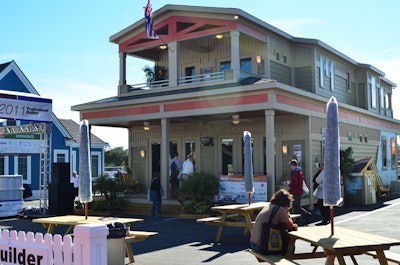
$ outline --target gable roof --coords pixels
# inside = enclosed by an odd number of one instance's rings
[[[62,125],[68,132],[71,136],[71,140],[76,143],[80,143],[80,125],[71,119],[59,119],[59,120]],[[98,147],[103,147],[108,146],[108,144],[92,133],[90,133],[90,137],[91,145],[98,145]]]

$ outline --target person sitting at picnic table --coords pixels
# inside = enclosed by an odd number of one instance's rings
[[[298,228],[297,224],[294,223],[290,216],[289,210],[291,209],[293,202],[293,196],[287,190],[281,189],[274,194],[271,198],[270,203],[263,208],[257,216],[255,222],[251,235],[250,242],[251,247],[253,251],[260,253],[261,238],[262,228],[263,223],[268,223],[272,211],[275,206],[279,206],[278,210],[271,220],[272,224],[277,224],[284,223],[287,231],[296,231]]]

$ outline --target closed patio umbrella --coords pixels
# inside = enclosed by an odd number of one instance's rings
[[[85,204],[85,219],[87,219],[88,213],[88,203],[93,200],[92,195],[92,186],[91,163],[90,149],[89,132],[89,125],[87,120],[82,120],[80,124],[80,142],[79,165],[79,170],[80,174],[79,181],[79,198],[80,202]]]
[[[338,109],[338,104],[336,98],[332,96],[328,102],[326,110],[327,115],[326,120],[326,132],[325,139],[324,158],[325,162],[324,171],[325,171],[323,185],[323,198],[325,206],[330,206],[330,212],[331,234],[332,236],[334,233],[334,228],[333,221],[334,211],[333,206],[338,206],[342,200],[341,196],[340,175],[340,136],[339,132]]]
[[[250,206],[251,202],[251,194],[254,193],[253,176],[252,156],[251,137],[251,133],[247,131],[244,131],[244,175],[245,189],[248,195],[248,203]]]

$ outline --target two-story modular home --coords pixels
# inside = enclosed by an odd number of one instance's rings
[[[48,120],[49,128],[43,131],[49,138],[45,144],[49,149],[49,172],[43,172],[43,159],[45,151],[37,153],[28,151],[30,145],[35,144],[34,141],[23,143],[9,140],[2,142],[2,150],[17,150],[10,153],[0,153],[0,175],[11,175],[18,174],[23,176],[23,183],[29,185],[33,194],[31,199],[46,199],[41,197],[40,180],[41,173],[50,173],[48,177],[48,182],[51,182],[51,172],[52,164],[57,163],[69,163],[69,172],[76,170],[79,174],[79,124],[69,119],[59,119],[51,112]],[[39,96],[38,92],[29,81],[15,62],[11,61],[6,63],[0,64],[0,90],[2,90],[2,99],[9,96],[4,92],[15,93],[19,93],[27,95]],[[91,139],[92,173],[94,177],[102,175],[104,166],[104,149],[108,144],[92,134]],[[23,135],[26,132],[23,125],[38,123],[35,121],[14,119],[8,115],[6,119],[2,114],[9,111],[3,101],[0,104],[0,118],[3,118],[0,122],[0,127],[14,128],[18,129],[15,134],[18,139],[26,139]],[[19,145],[18,149],[4,147],[8,144],[13,145]],[[0,138],[4,138],[3,134]],[[45,186],[42,191],[45,191]]]
[[[396,150],[400,121],[393,119],[392,102],[392,93],[397,85],[386,78],[384,72],[371,65],[358,62],[320,40],[295,37],[239,9],[175,5],[167,5],[151,14],[156,34],[149,35],[145,28],[146,21],[141,19],[110,37],[110,42],[118,44],[120,77],[116,96],[73,106],[72,110],[79,111],[82,119],[87,119],[94,125],[123,127],[129,129],[129,165],[140,183],[148,183],[154,171],[161,170],[163,187],[169,187],[169,165],[170,153],[178,153],[182,161],[189,154],[193,155],[195,172],[212,172],[217,176],[243,176],[243,131],[250,131],[252,138],[254,175],[266,176],[268,199],[289,175],[288,161],[295,158],[299,161],[310,186],[316,163],[323,161],[323,145],[326,123],[326,104],[332,95],[338,100],[341,150],[352,146],[354,160],[374,157],[383,185],[388,185],[396,179],[397,157]],[[127,79],[129,68],[137,58],[144,59],[154,62],[154,73],[146,84],[134,84]]]

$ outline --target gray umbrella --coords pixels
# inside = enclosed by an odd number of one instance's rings
[[[340,204],[342,200],[341,196],[340,175],[340,136],[339,132],[338,109],[338,104],[335,97],[332,96],[327,104],[326,130],[324,154],[324,158],[325,162],[324,169],[323,193],[324,205],[330,206],[330,211],[331,233],[333,236],[334,232],[333,219],[334,213],[333,206],[336,206]]]
[[[79,180],[79,196],[80,202],[85,204],[85,219],[87,219],[88,213],[88,203],[93,200],[92,195],[92,186],[91,163],[90,147],[89,134],[89,126],[87,120],[82,120],[80,124],[80,144],[79,169],[80,173]]]

